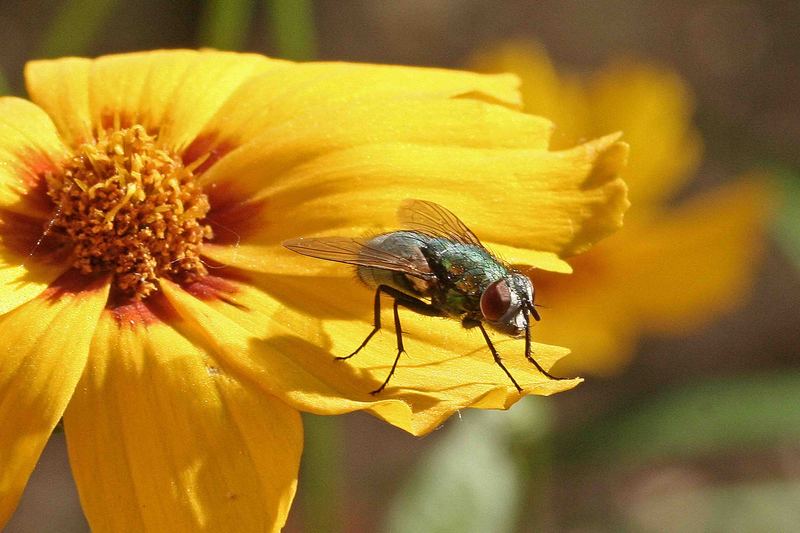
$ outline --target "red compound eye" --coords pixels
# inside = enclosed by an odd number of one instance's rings
[[[480,300],[480,307],[482,315],[489,321],[498,321],[508,310],[511,303],[511,297],[510,290],[505,280],[501,279],[491,284],[483,293]]]

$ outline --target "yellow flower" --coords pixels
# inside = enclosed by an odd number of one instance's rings
[[[627,151],[614,134],[565,151],[548,151],[549,121],[520,112],[515,78],[430,69],[337,63],[296,64],[253,55],[214,52],[160,51],[100,57],[31,62],[25,72],[30,99],[0,98],[0,396],[0,526],[7,520],[48,437],[61,416],[82,504],[92,528],[99,531],[182,530],[247,531],[280,529],[295,491],[302,440],[299,410],[326,415],[362,409],[415,434],[428,433],[460,407],[505,408],[521,397],[487,353],[481,338],[464,332],[456,322],[404,316],[409,355],[386,390],[376,398],[368,393],[383,381],[392,358],[392,335],[377,336],[368,350],[342,365],[332,357],[351,352],[369,330],[370,291],[355,282],[348,268],[298,256],[281,247],[283,239],[326,232],[352,235],[391,227],[399,200],[411,196],[435,201],[460,214],[479,235],[513,261],[562,271],[568,268],[559,256],[579,252],[618,227],[627,204],[625,185],[617,176]],[[573,387],[580,380],[548,381],[525,361],[519,342],[501,342],[508,366],[527,393],[549,394]],[[548,369],[566,350],[536,344],[535,357]]]
[[[633,354],[638,337],[643,333],[680,334],[699,326],[746,299],[769,205],[767,188],[756,179],[747,179],[698,196],[673,209],[668,201],[696,168],[701,151],[700,135],[690,124],[692,105],[687,87],[676,73],[653,65],[628,61],[618,62],[590,76],[558,75],[545,52],[534,43],[510,42],[475,56],[472,67],[484,72],[514,72],[521,76],[523,98],[527,111],[551,118],[556,125],[552,145],[566,148],[600,131],[622,130],[633,149],[624,176],[629,185],[632,205],[624,230],[571,262],[575,274],[565,276],[543,272],[531,273],[541,304],[549,308],[534,331],[540,341],[567,345],[573,352],[558,364],[556,372],[610,374],[619,371]]]

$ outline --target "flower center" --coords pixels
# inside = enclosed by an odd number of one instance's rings
[[[210,209],[208,199],[196,182],[193,172],[202,160],[185,167],[178,155],[158,147],[155,136],[149,135],[143,126],[137,125],[129,128],[100,133],[97,140],[80,146],[73,157],[65,162],[59,172],[46,174],[48,195],[56,205],[55,215],[48,224],[48,233],[59,238],[72,248],[73,266],[88,274],[94,272],[113,272],[114,286],[126,296],[139,300],[158,290],[157,279],[163,275],[178,282],[189,282],[208,274],[198,254],[203,241],[212,237],[210,225],[200,223]]]

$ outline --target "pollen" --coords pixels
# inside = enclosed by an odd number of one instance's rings
[[[113,276],[115,289],[125,296],[139,301],[158,290],[158,278],[164,277],[180,283],[194,281],[208,274],[199,254],[203,241],[212,237],[211,227],[202,222],[209,210],[209,202],[192,171],[197,165],[185,166],[178,155],[158,146],[157,136],[149,134],[143,126],[136,125],[129,128],[98,132],[96,140],[81,145],[58,171],[45,174],[48,194],[56,208],[46,231],[71,249],[72,265],[83,273],[110,272]]]

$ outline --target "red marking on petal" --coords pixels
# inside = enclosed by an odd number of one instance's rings
[[[215,244],[237,244],[242,238],[262,230],[264,226],[264,219],[261,215],[268,208],[268,199],[263,199],[245,202],[227,203],[227,204],[217,201],[216,196],[212,191],[209,195],[210,210],[204,221],[212,226],[215,235],[211,241]]]
[[[50,284],[46,290],[42,293],[42,297],[48,300],[58,300],[64,297],[88,293],[103,289],[109,282],[107,275],[85,275],[76,269],[69,269]]]
[[[110,313],[120,327],[128,327],[132,329],[140,327],[147,327],[157,323],[177,323],[180,319],[177,312],[160,292],[156,292],[144,300],[132,300],[113,288],[105,310]]]
[[[63,244],[63,240],[46,233],[46,225],[39,219],[0,209],[0,242],[6,248],[18,254],[39,262],[51,263],[65,260],[69,250]]]
[[[183,289],[194,296],[199,299],[206,300],[217,298],[223,295],[232,295],[238,292],[238,288],[231,282],[219,276],[209,275],[191,283],[182,284]]]
[[[223,157],[239,145],[227,140],[220,140],[216,132],[200,134],[184,151],[182,155],[182,160],[186,166],[190,165],[200,158],[205,157],[204,161],[193,171],[197,175],[201,174],[207,170]]]
[[[59,170],[60,165],[52,159],[49,154],[28,148],[17,154],[19,162],[19,176],[23,189],[23,196],[36,207],[43,211],[47,211],[53,209],[53,203],[47,195],[47,185],[44,177],[47,172],[55,173]]]
[[[136,119],[138,118],[126,111],[107,109],[101,111],[100,122],[102,129],[109,130],[117,130],[125,128],[129,128],[143,121]],[[152,133],[149,130],[148,133]]]
[[[235,284],[228,280],[218,276],[206,276],[198,281],[182,285],[182,288],[188,293],[201,300],[206,301],[218,300],[246,311],[247,307],[237,300],[235,296],[240,290]]]

